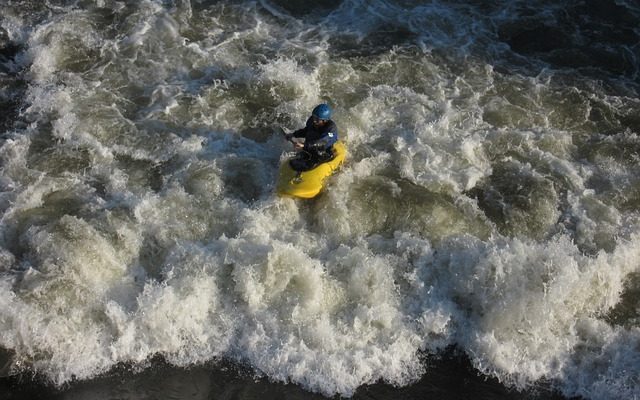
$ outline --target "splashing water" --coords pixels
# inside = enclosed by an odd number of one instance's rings
[[[12,371],[35,371],[58,385],[103,374],[120,363],[143,365],[157,354],[178,367],[222,359],[245,365],[276,381],[293,382],[319,394],[351,396],[359,386],[380,381],[407,386],[426,372],[422,354],[437,354],[453,344],[467,355],[478,371],[522,390],[546,380],[565,395],[596,399],[639,397],[640,176],[638,160],[640,126],[639,7],[631,2],[602,1],[589,7],[541,1],[488,1],[476,6],[456,1],[395,1],[252,2],[79,0],[75,1],[9,1],[0,6],[0,100],[4,109],[0,153],[0,346],[12,352]],[[278,198],[273,193],[279,161],[290,150],[277,131],[300,128],[315,104],[326,101],[331,104],[351,158],[318,198],[305,202]]]

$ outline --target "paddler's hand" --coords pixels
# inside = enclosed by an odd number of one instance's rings
[[[297,142],[293,142],[294,150],[299,151],[297,150],[302,150],[304,146],[304,144]]]

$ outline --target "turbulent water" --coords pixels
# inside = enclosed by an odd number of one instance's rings
[[[143,366],[158,356],[179,367],[220,360],[246,366],[272,380],[294,383],[313,393],[350,396],[362,385],[381,381],[403,387],[426,373],[425,358],[455,346],[480,373],[522,390],[544,382],[564,394],[595,400],[640,397],[640,7],[631,0],[547,1],[348,0],[302,1],[93,0],[4,0],[0,6],[0,345],[8,355],[7,373],[33,372],[59,385],[100,375],[119,365]],[[293,151],[280,133],[302,127],[312,107],[328,101],[349,152],[348,161],[319,197],[306,202],[274,195],[279,163]]]

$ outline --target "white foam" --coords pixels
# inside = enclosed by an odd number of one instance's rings
[[[393,87],[384,85],[373,88],[368,98],[358,106],[356,112],[362,120],[364,136],[360,138],[350,133],[350,139],[357,144],[363,143],[381,142],[393,146],[393,150],[388,147],[384,150],[390,151],[394,166],[400,170],[403,177],[417,184],[438,190],[448,188],[454,192],[460,192],[471,189],[482,178],[490,175],[491,169],[483,148],[485,134],[481,132],[468,131],[466,126],[459,129],[452,125],[460,116],[446,100],[439,104],[428,96],[404,87]],[[402,120],[404,127],[397,128],[396,119]]]
[[[25,34],[18,18],[2,20],[13,36],[25,35],[32,63],[23,118],[31,125],[11,133],[0,149],[2,164],[0,208],[0,345],[16,351],[15,367],[37,371],[58,384],[93,377],[122,362],[143,365],[157,353],[181,367],[221,357],[246,364],[273,380],[294,383],[321,394],[351,396],[359,386],[380,381],[406,386],[425,372],[419,352],[435,353],[456,344],[480,371],[518,388],[527,388],[544,379],[567,394],[597,399],[637,397],[638,328],[614,325],[605,317],[619,302],[626,281],[639,271],[638,213],[620,206],[634,189],[619,189],[620,199],[612,202],[592,178],[604,176],[617,186],[633,188],[637,171],[628,161],[602,158],[576,159],[577,137],[564,123],[556,126],[540,96],[553,82],[512,75],[506,78],[481,59],[459,57],[452,61],[424,50],[457,46],[456,54],[471,54],[475,35],[491,39],[490,27],[474,21],[475,9],[432,3],[407,10],[388,2],[345,1],[319,26],[282,16],[285,11],[261,2],[272,14],[266,17],[259,4],[212,6],[194,18],[187,3],[169,9],[160,1],[145,1],[136,6],[113,5],[122,23],[122,34],[113,37],[91,24],[89,11],[64,11]],[[285,141],[270,132],[274,118],[293,130],[303,124],[314,104],[330,100],[350,156],[340,172],[328,181],[329,190],[308,203],[271,195]],[[528,178],[554,192],[519,213],[544,226],[538,234],[505,236],[477,199],[465,193],[492,184],[497,163],[513,169],[513,179]],[[409,46],[352,58],[338,54],[346,22],[350,33],[364,38],[390,24],[413,33]],[[87,71],[73,72],[64,42],[70,40],[99,54]],[[535,99],[521,104],[500,91],[510,84]],[[511,104],[512,114],[500,120],[488,114]],[[53,157],[57,151],[83,155],[79,160]],[[53,163],[36,163],[40,145]],[[516,215],[506,204],[505,218]]]
[[[296,115],[299,123],[303,123],[308,115],[309,111],[305,111],[303,115],[299,115],[301,110],[311,110],[316,104],[320,102],[320,84],[317,70],[306,71],[302,68],[293,60],[278,59],[262,66],[261,71],[260,81],[270,87],[270,94],[277,103],[276,113],[283,115]],[[286,92],[286,97],[280,93]],[[294,97],[289,101],[289,97]]]
[[[619,244],[618,250],[611,254],[601,253],[594,258],[581,255],[576,246],[563,237],[546,244],[529,244],[511,240],[505,242],[499,241],[491,244],[465,240],[459,240],[447,245],[455,248],[441,253],[442,259],[436,258],[434,271],[428,275],[439,277],[435,285],[439,291],[453,290],[442,297],[461,299],[460,308],[468,310],[460,324],[458,341],[464,344],[476,368],[523,388],[541,378],[563,378],[566,369],[574,369],[574,362],[583,365],[584,348],[598,345],[585,339],[580,327],[585,324],[607,325],[599,319],[619,301],[625,279],[631,272],[637,272],[638,236],[628,242]],[[629,360],[612,360],[607,369],[619,370],[618,361],[625,365]],[[636,335],[635,330],[625,333],[625,328],[607,328],[621,335]],[[621,376],[615,384],[623,385],[629,376]],[[439,279],[444,270],[444,279]]]

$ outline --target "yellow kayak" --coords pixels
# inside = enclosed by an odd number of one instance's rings
[[[322,163],[310,170],[302,172],[297,172],[290,166],[289,159],[281,164],[277,189],[278,194],[282,196],[288,196],[308,199],[317,196],[322,189],[326,178],[333,174],[342,164],[346,156],[346,147],[343,142],[338,141],[333,147],[335,157],[329,161]]]

